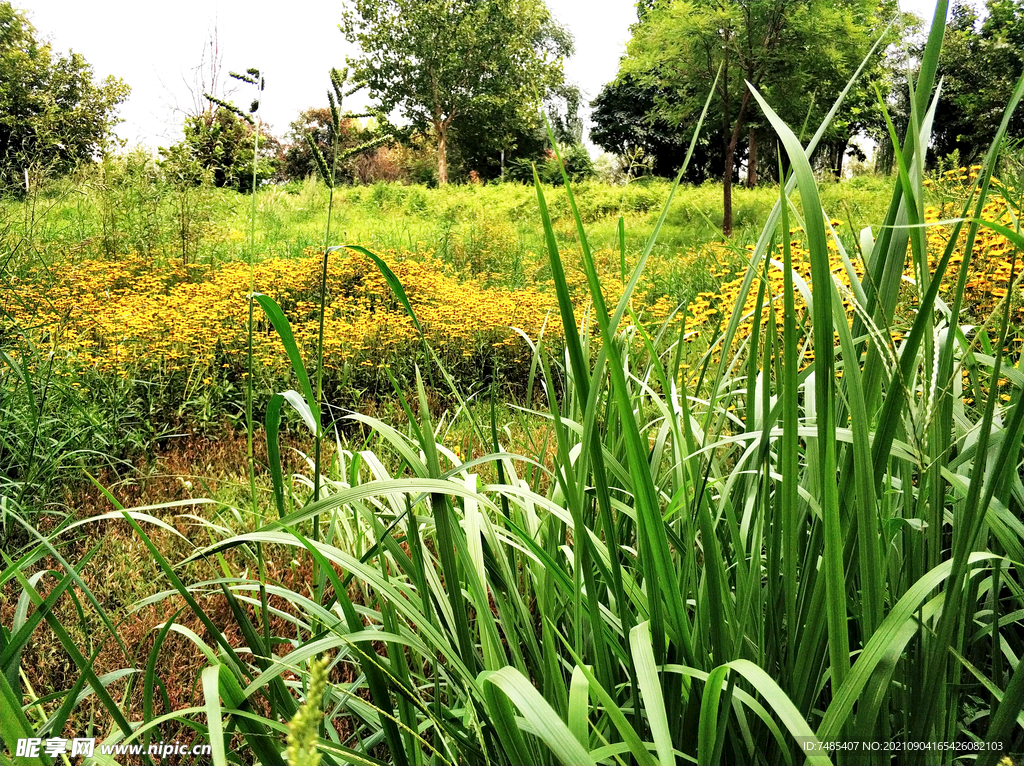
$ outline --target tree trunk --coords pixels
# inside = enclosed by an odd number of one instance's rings
[[[723,182],[723,236],[727,238],[732,236],[733,226],[732,203],[732,182],[734,155],[734,143],[730,141],[725,148],[725,152]]]
[[[441,186],[447,185],[448,181],[446,150],[446,132],[447,126],[443,123],[435,125],[438,133],[438,184]]]
[[[757,163],[757,136],[755,128],[750,128],[748,134],[748,160],[747,179],[746,184],[748,188],[754,188],[758,182]]]
[[[789,156],[786,152],[781,140],[775,140],[775,156],[780,158],[780,164],[772,163],[773,169],[781,165],[780,169],[776,172],[776,182],[781,183],[783,177],[787,176],[791,167],[791,162]]]
[[[837,181],[842,180],[843,167],[845,155],[848,145],[848,140],[842,140],[837,143],[833,169]]]
[[[891,140],[887,136],[880,141],[875,154],[875,160],[874,171],[882,175],[887,176],[891,175],[894,161],[895,155]]]
[[[725,154],[723,184],[723,236],[731,237],[733,230],[732,201],[732,179],[734,171],[735,153],[743,123],[745,111],[750,99],[750,91],[746,90],[740,105],[732,133],[725,148]],[[726,123],[726,135],[728,135],[728,123]],[[728,109],[723,110],[728,114]]]

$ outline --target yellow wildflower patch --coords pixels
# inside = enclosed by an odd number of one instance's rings
[[[725,243],[715,243],[681,256],[696,269],[709,260],[720,264],[719,268],[703,266],[719,287],[698,292],[674,322],[686,321],[688,343],[692,344],[694,354],[703,354],[711,343],[738,310],[741,318],[730,357],[740,352],[757,320],[764,332],[768,332],[770,323],[781,328],[785,277],[783,245],[777,245],[766,267],[763,263],[741,307],[736,306],[753,246],[748,247],[746,258],[738,258],[734,248]],[[964,277],[965,288],[961,322],[978,325],[989,319],[1009,290],[1014,249],[1011,243],[999,233],[982,225],[973,243],[973,252]],[[811,327],[805,298],[813,288],[809,254],[799,229],[789,231],[797,327]],[[846,260],[834,238],[828,241],[830,270],[851,320],[855,309],[850,275],[860,282],[864,276],[864,264],[857,252],[848,252]],[[945,211],[932,206],[925,210],[928,269],[931,277],[954,231],[951,224],[939,222],[954,215],[950,204]],[[899,343],[916,307],[921,282],[908,247],[905,269],[905,287],[889,334],[893,342]],[[940,295],[948,300],[958,284],[965,259],[967,225],[962,229],[940,287]],[[1012,355],[1019,353],[1019,328],[1024,325],[1024,310],[1019,283],[1022,266],[1019,258],[1015,272],[1018,286],[1011,305],[1011,337],[1008,347]],[[1014,219],[1005,202],[996,199],[984,207],[982,218],[1011,227]],[[664,297],[655,302],[651,312],[655,319],[666,319],[676,307]],[[801,367],[813,363],[814,355],[808,334],[800,339]],[[765,282],[760,317],[756,317],[759,286]],[[691,364],[690,379],[699,376],[699,366]],[[720,360],[720,349],[714,348],[712,362]],[[830,221],[837,233],[842,221]]]
[[[250,266],[237,261],[214,267],[196,264],[157,264],[136,255],[113,260],[90,260],[58,267],[54,272],[33,272],[20,279],[4,308],[9,321],[29,330],[37,346],[60,356],[69,377],[88,370],[104,375],[151,380],[185,375],[192,390],[223,379],[244,378],[247,364]],[[535,340],[544,328],[545,337],[558,343],[562,328],[550,283],[517,290],[486,286],[485,279],[453,273],[434,255],[389,251],[382,256],[401,281],[430,345],[457,380],[475,387],[492,379],[505,388],[526,380],[532,351],[516,328]],[[387,373],[411,380],[414,364],[424,362],[414,324],[374,263],[356,252],[335,252],[328,259],[324,329],[324,364],[328,385],[391,389]],[[322,255],[311,249],[302,259],[267,259],[255,265],[252,277],[256,292],[268,295],[282,307],[308,368],[314,367],[318,340]],[[290,363],[280,339],[258,306],[254,310],[253,360],[262,379],[288,376]],[[582,315],[587,297],[582,270],[569,268],[570,284]],[[616,282],[609,291],[609,301],[617,300],[622,286]]]

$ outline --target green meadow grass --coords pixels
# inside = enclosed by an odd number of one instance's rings
[[[702,386],[680,384],[681,340],[626,323],[629,295],[672,224],[670,203],[662,199],[622,300],[605,305],[592,252],[603,245],[603,217],[590,226],[584,194],[533,188],[533,226],[548,257],[567,341],[555,350],[536,337],[531,381],[547,407],[511,409],[526,431],[543,422],[545,438],[514,452],[496,401],[461,402],[453,416],[486,452],[462,456],[447,444],[422,380],[410,398],[395,390],[405,425],[354,412],[346,418],[367,428],[358,440],[342,441],[304,474],[283,470],[275,430],[281,407],[296,408],[316,442],[325,437],[319,397],[282,313],[267,296],[254,297],[290,352],[296,390],[280,393],[265,422],[273,492],[246,524],[199,522],[213,541],[175,564],[145,531],[162,523],[147,507],[122,513],[168,581],[166,591],[149,599],[181,606],[124,672],[150,701],[169,682],[154,671],[163,645],[184,613],[206,628],[186,635],[206,657],[193,706],[157,715],[151,703],[134,716],[114,675],[99,676],[51,610],[64,593],[91,597],[79,574],[88,561],[62,557],[59,532],[6,559],[0,586],[18,583],[18,608],[0,643],[1,736],[11,752],[16,738],[61,731],[80,693],[89,689],[109,715],[108,743],[157,739],[164,723],[186,725],[213,744],[213,764],[595,764],[972,763],[988,766],[1023,750],[1024,486],[1021,482],[1024,378],[1003,356],[1010,304],[996,331],[982,335],[961,323],[963,279],[949,302],[938,301],[939,282],[957,245],[928,253],[924,227],[923,150],[929,135],[946,3],[940,1],[910,101],[912,110],[886,212],[858,236],[867,274],[854,282],[852,321],[829,271],[830,218],[848,215],[830,207],[807,161],[828,120],[805,147],[755,92],[789,160],[792,175],[765,202],[738,305],[750,294],[781,303],[772,329],[755,328],[737,357],[707,355]],[[80,672],[74,686],[39,705],[25,705],[19,654],[44,620]],[[783,272],[792,280],[788,231],[802,226],[812,266],[810,331],[798,326],[791,288],[769,297],[760,277],[776,242],[783,242]],[[599,335],[581,332],[561,263],[566,243],[581,249]],[[969,261],[980,208],[992,191],[998,139],[960,216]],[[899,343],[889,333],[908,257],[919,267],[912,328]],[[315,563],[310,581],[286,586],[265,573],[271,555]],[[988,381],[979,407],[965,407],[960,386],[964,369]],[[211,592],[224,597],[230,631],[199,600]],[[736,310],[714,341],[731,350],[743,312]],[[217,566],[210,580],[187,582],[182,570],[205,561]],[[1024,79],[1012,95],[999,137],[1024,93]],[[392,291],[408,306],[401,284],[379,260]],[[879,743],[878,750],[830,749],[836,743]],[[512,191],[453,190],[452,199]],[[38,565],[45,557],[52,573],[44,590]],[[1020,228],[999,231],[1024,249]]]
[[[131,164],[145,161],[131,156],[107,161],[111,166],[106,183],[99,168],[75,178],[57,181],[32,201],[0,200],[0,217],[5,243],[17,243],[50,264],[89,257],[112,257],[131,252],[155,258],[210,262],[245,260],[249,227],[250,197],[226,189],[200,188],[185,192],[159,180],[158,173],[131,172]],[[502,283],[520,287],[527,278],[522,269],[528,253],[544,254],[544,238],[536,224],[536,202],[532,187],[518,184],[433,188],[380,183],[370,186],[336,187],[332,226],[339,237],[380,250],[433,251],[451,265],[476,273],[492,273]],[[322,247],[329,190],[318,178],[301,183],[263,187],[255,196],[257,212],[255,235],[258,257],[300,257],[306,249]],[[672,187],[668,181],[650,179],[621,187],[591,181],[576,189],[578,205],[595,247],[618,249],[618,216],[625,216],[628,252],[641,251]],[[679,189],[654,253],[665,259],[720,238],[720,184]],[[882,217],[887,179],[867,176],[827,186],[823,193],[837,214],[858,228]],[[753,244],[776,198],[772,186],[735,190],[735,243]],[[571,247],[577,238],[565,190],[557,187],[548,190],[553,221],[559,243]],[[9,264],[30,263],[33,259],[20,258]]]

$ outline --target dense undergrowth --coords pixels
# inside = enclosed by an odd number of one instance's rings
[[[275,344],[265,363],[278,368],[259,434],[266,446],[239,470],[234,496],[209,513],[173,516],[195,499],[124,507],[118,487],[106,492],[112,515],[41,533],[9,502],[4,519],[35,541],[4,558],[0,693],[9,709],[2,737],[47,736],[81,724],[77,695],[87,689],[105,742],[148,741],[186,732],[213,745],[213,763],[504,764],[1016,763],[1024,749],[1024,632],[1024,412],[1020,352],[1020,179],[994,176],[999,144],[975,172],[928,180],[923,164],[945,7],[941,1],[916,84],[889,205],[871,229],[835,223],[807,162],[828,121],[805,147],[754,93],[784,146],[792,170],[750,247],[690,254],[709,279],[683,311],[644,293],[646,271],[659,272],[657,243],[667,214],[654,221],[648,244],[600,256],[567,189],[570,231],[559,231],[540,183],[535,190],[553,312],[547,331],[523,332],[523,403],[507,407],[495,385],[468,390],[428,319],[437,303],[416,293],[426,258],[386,259],[365,249],[327,251],[327,277],[364,258],[374,297],[412,326],[405,383],[394,380],[395,417],[352,412],[341,419],[361,430],[328,429],[319,340],[311,356],[310,312],[266,260],[268,284],[248,302]],[[156,609],[151,641],[123,648],[123,665],[92,670],[100,634],[117,641],[118,629],[86,580],[89,556],[67,542],[97,523],[145,544],[144,571],[164,589],[138,602],[131,614]],[[68,658],[67,689],[38,692],[22,659],[45,623]],[[37,380],[48,354],[23,325],[16,335],[33,350],[4,358],[16,379]],[[160,660],[182,639],[195,648],[188,693]],[[280,426],[284,411],[294,411],[310,459],[288,464]],[[444,389],[454,405],[440,416],[430,392]],[[237,299],[224,313],[245,311],[246,289],[233,287]],[[1024,92],[1024,80],[1013,93],[1000,136]],[[468,280],[458,294],[489,289]]]

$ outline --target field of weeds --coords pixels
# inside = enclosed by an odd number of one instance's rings
[[[701,227],[713,189],[509,186],[431,191],[408,186],[337,190],[328,205],[349,246],[317,246],[313,230],[324,214],[295,200],[324,199],[315,185],[258,192],[246,223],[241,200],[210,192],[206,220],[175,239],[160,197],[123,210],[157,225],[133,228],[56,192],[2,207],[9,250],[3,299],[0,469],[4,547],[0,586],[0,691],[4,744],[93,733],[104,744],[209,743],[214,764],[859,763],[863,744],[873,763],[1016,763],[1023,748],[1024,525],[1019,179],[998,174],[998,142],[981,166],[928,176],[911,140],[898,155],[899,177],[820,186],[806,158],[813,150],[772,119],[793,168],[786,184],[749,191],[751,222],[726,243]],[[921,131],[925,99],[913,106],[910,131]]]

